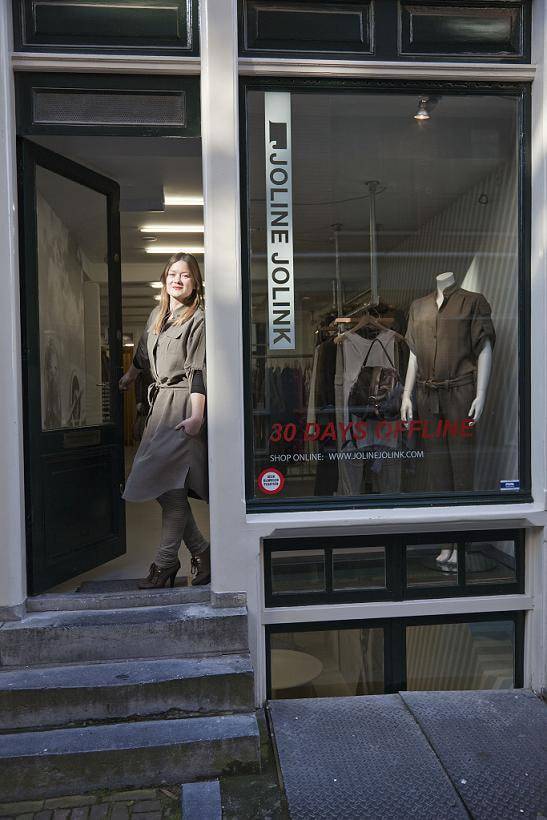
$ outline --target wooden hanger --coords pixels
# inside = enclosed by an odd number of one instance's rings
[[[346,331],[338,335],[334,341],[339,344],[344,338],[348,332],[354,332],[366,326],[371,326],[381,331],[386,331],[390,329],[388,328],[370,314],[368,309],[361,317],[351,331]],[[393,330],[390,331],[398,341],[406,342],[405,338],[400,334]]]

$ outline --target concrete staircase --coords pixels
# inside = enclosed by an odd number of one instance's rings
[[[0,801],[56,796],[87,791],[172,784],[217,777],[229,771],[257,771],[259,764],[259,732],[254,712],[253,671],[248,651],[246,609],[210,607],[207,590],[176,589],[173,596],[161,591],[150,593],[112,593],[90,596],[41,596],[29,603],[33,610],[22,621],[0,624]]]

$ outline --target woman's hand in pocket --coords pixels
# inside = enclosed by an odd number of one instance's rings
[[[175,428],[177,430],[183,430],[187,435],[192,436],[196,436],[199,432],[201,428],[203,422],[203,418],[192,416],[179,423]]]

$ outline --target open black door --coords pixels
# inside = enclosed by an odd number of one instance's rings
[[[23,342],[27,540],[29,592],[35,594],[125,553],[125,522],[121,488],[124,482],[122,401],[116,385],[121,372],[122,339],[119,192],[117,183],[23,138],[19,144],[21,287]]]

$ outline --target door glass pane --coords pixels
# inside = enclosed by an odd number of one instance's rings
[[[514,687],[514,625],[512,621],[487,621],[483,622],[421,625],[406,627],[406,669],[408,690],[448,690],[505,689]]]
[[[385,551],[383,547],[366,547],[358,548],[334,549],[332,557],[333,565],[333,590],[349,590],[385,588]]]
[[[107,201],[105,196],[46,169],[36,167],[36,210],[41,389],[42,429],[74,428],[102,424],[110,419],[110,378],[108,332],[108,272]]]
[[[457,586],[458,580],[457,545],[453,543],[433,545],[415,545],[406,547],[407,587],[432,586]]]
[[[470,543],[465,545],[466,584],[480,584],[511,583],[516,581],[516,564],[515,545],[514,541],[493,541],[489,542]]]
[[[364,629],[314,630],[271,634],[271,675],[272,697],[279,699],[306,697],[348,696],[384,693],[384,671],[383,667],[384,647],[383,628]]]
[[[318,592],[325,591],[325,575],[324,554],[322,550],[300,550],[296,551],[282,551],[272,552],[271,557],[272,589],[273,594],[303,592]]]

